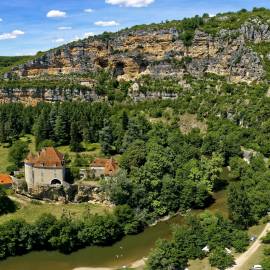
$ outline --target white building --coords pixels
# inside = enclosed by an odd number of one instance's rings
[[[34,190],[42,186],[51,185],[60,185],[64,184],[65,176],[64,155],[52,147],[48,147],[43,149],[34,156],[31,152],[28,156],[25,161],[25,177],[28,187],[28,191]]]
[[[97,158],[91,163],[90,168],[91,172],[93,173],[94,177],[98,178],[104,176],[114,176],[117,172],[119,168],[118,164],[113,158],[107,159]]]

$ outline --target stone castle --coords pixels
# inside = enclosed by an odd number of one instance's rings
[[[64,155],[52,147],[48,147],[43,149],[35,155],[31,153],[28,155],[25,161],[25,178],[28,188],[30,192],[42,186],[55,185],[61,185],[65,183],[65,170]]]

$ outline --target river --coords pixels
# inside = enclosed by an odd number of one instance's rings
[[[26,255],[8,258],[7,260],[0,262],[0,270],[71,270],[77,267],[120,267],[127,265],[148,255],[149,251],[153,248],[157,239],[162,238],[169,238],[171,234],[171,226],[174,224],[183,224],[184,218],[180,216],[176,216],[167,221],[160,222],[155,226],[146,228],[144,232],[134,236],[127,236],[112,246],[108,247],[91,247],[80,250],[69,255],[64,255],[56,251],[50,252],[45,251],[39,252],[32,252]],[[213,213],[218,212],[227,215],[226,198],[226,191],[221,191],[214,194],[215,202],[207,209]],[[201,210],[192,210],[193,213],[203,212]]]

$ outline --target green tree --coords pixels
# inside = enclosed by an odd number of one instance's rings
[[[67,116],[65,113],[64,109],[59,109],[58,114],[56,118],[54,129],[54,135],[56,139],[56,143],[59,145],[66,145],[68,144],[70,139],[68,138],[70,137],[69,134],[70,134],[69,129],[69,125],[68,121]]]
[[[139,167],[143,165],[145,163],[146,159],[146,146],[144,141],[140,140],[136,140],[131,144],[123,154],[120,161],[120,165],[121,167],[129,172],[132,168],[133,167]]]
[[[235,224],[240,228],[246,229],[247,228],[254,223],[254,219],[253,214],[251,210],[251,203],[244,185],[241,181],[237,183],[232,183],[229,188],[228,198],[228,202],[230,218],[234,223]]]
[[[101,182],[101,186],[112,202],[116,204],[116,205],[120,205],[129,204],[129,203],[132,198],[133,188],[133,184],[131,180],[127,177],[127,175],[126,171],[120,171],[117,176],[111,178],[105,179]]]
[[[104,126],[100,132],[99,134],[101,146],[102,148],[102,152],[106,155],[107,155],[111,154],[113,141],[113,134],[111,126],[109,121],[105,121]]]
[[[233,256],[227,253],[225,249],[221,248],[216,248],[210,256],[209,259],[209,261],[212,267],[216,267],[221,270],[224,270],[234,265],[235,264]]]
[[[134,209],[127,205],[120,205],[122,206],[117,206],[114,211],[114,213],[120,225],[121,224],[123,227],[125,235],[126,234],[135,234],[143,230],[143,225],[141,221],[140,221],[136,218]]]
[[[172,269],[183,270],[186,268],[188,261],[188,257],[187,255],[182,253],[182,249],[179,250],[175,243],[167,241],[168,240],[159,240],[156,245],[155,249],[151,252],[147,261],[147,264],[146,269],[149,270],[159,270]]]
[[[26,156],[28,152],[28,143],[27,143],[19,140],[14,143],[13,144],[9,150],[9,155],[8,157],[10,162],[15,163],[13,164],[19,168],[22,164],[22,163]]]
[[[81,139],[81,135],[79,131],[79,128],[77,122],[73,121],[75,122],[72,122],[70,132],[70,147],[71,151],[78,152],[80,152],[82,150]]]
[[[34,236],[35,243],[34,245],[36,249],[48,249],[48,250],[52,249],[52,247],[50,243],[50,239],[54,236],[55,232],[55,229],[57,225],[57,221],[56,217],[50,214],[42,214],[34,224],[33,234]]]
[[[16,210],[16,204],[8,197],[3,188],[0,187],[0,216],[4,214],[5,214],[17,211]]]

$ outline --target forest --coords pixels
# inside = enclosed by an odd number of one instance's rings
[[[113,214],[103,217],[88,217],[84,220],[65,222],[66,215],[60,221],[51,216],[43,217],[36,224],[28,224],[21,220],[16,220],[0,226],[1,246],[6,247],[2,253],[2,258],[39,249],[56,249],[68,253],[85,246],[110,244],[118,240],[126,234],[135,234],[161,217],[179,212],[184,213],[189,209],[204,209],[213,202],[213,193],[228,186],[229,221],[223,217],[206,214],[196,218],[190,217],[186,227],[174,228],[173,239],[160,241],[149,257],[147,269],[185,268],[189,259],[202,258],[206,255],[201,251],[204,246],[209,245],[211,251],[209,257],[211,265],[222,269],[233,264],[234,258],[224,252],[224,247],[232,248],[240,252],[244,251],[248,244],[246,229],[256,223],[267,214],[270,208],[269,164],[267,159],[270,155],[269,132],[269,97],[267,97],[267,87],[264,83],[253,85],[228,83],[225,78],[209,75],[203,79],[195,79],[189,76],[185,78],[191,86],[188,90],[178,90],[178,98],[174,100],[148,100],[140,102],[120,102],[116,100],[89,102],[40,103],[36,106],[29,106],[18,103],[0,104],[0,141],[10,145],[13,165],[9,171],[19,168],[23,159],[28,152],[27,146],[18,139],[25,134],[33,134],[36,139],[36,147],[69,145],[71,150],[79,153],[84,150],[82,142],[100,143],[104,156],[120,155],[120,164],[121,170],[117,176],[101,181],[101,186],[112,202],[118,206]],[[138,83],[143,85],[143,91],[150,91],[157,87],[164,89],[174,83],[173,79],[165,80],[155,80],[149,77],[143,77]],[[194,128],[187,132],[181,128],[184,120],[181,115],[194,115],[205,129]],[[36,244],[33,235],[40,223],[46,225],[51,233],[44,239]],[[99,227],[110,230],[104,237],[94,230],[90,232],[89,224],[100,221]],[[244,149],[251,149],[255,153],[248,163],[242,159]],[[106,78],[106,86],[117,87]],[[88,237],[79,238],[84,230]],[[15,227],[10,237],[10,225]],[[24,239],[18,238],[23,232]],[[193,234],[192,240],[186,237]],[[66,238],[70,234],[75,238]],[[212,243],[206,239],[214,239]]]

